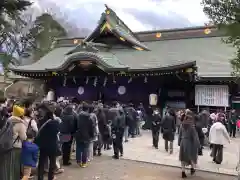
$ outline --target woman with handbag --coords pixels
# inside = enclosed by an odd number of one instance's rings
[[[30,128],[35,132],[34,137],[35,135],[36,133],[37,135],[38,129],[37,124],[35,120],[36,119],[33,119],[32,115],[32,111],[29,109],[25,109],[24,114],[23,120],[27,126],[28,125],[32,127]]]

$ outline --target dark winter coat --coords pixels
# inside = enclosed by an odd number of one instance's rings
[[[112,129],[117,129],[115,130],[120,129],[124,129],[126,125],[125,116],[123,113],[124,112],[119,112],[119,115],[115,117],[115,118],[112,122]]]
[[[116,117],[120,115],[119,109],[117,108],[111,108],[108,110],[107,117],[108,121],[112,121],[111,122],[115,119],[116,119]]]
[[[156,130],[160,130],[161,122],[161,117],[160,113],[156,114],[153,114],[152,121],[152,129]]]
[[[195,126],[198,136],[199,140],[201,145],[204,145],[204,141],[205,137],[203,132],[202,129],[202,124],[199,119],[199,116],[195,116]]]
[[[127,116],[126,118],[127,112],[126,107],[123,108],[123,109],[125,116],[125,120],[126,126],[130,127],[128,126],[132,125],[130,124],[131,122],[129,121],[131,121]]]
[[[37,137],[36,136],[35,142],[38,146],[40,150],[46,152],[47,154],[54,155],[59,155],[59,135],[58,137],[60,130],[60,123],[59,121],[54,119],[55,120],[50,120],[43,128],[39,130]]]
[[[99,131],[102,136],[103,139],[108,139],[110,136],[109,131],[107,125],[108,121],[107,120],[107,111],[108,109],[99,108],[97,114],[98,121],[98,125]]]
[[[75,126],[76,127],[75,132],[75,136],[76,142],[85,143],[89,143],[94,137],[94,131],[95,129],[94,124],[91,118],[90,119],[90,114],[87,112],[81,111],[78,116],[77,119]]]
[[[201,127],[203,128],[206,127],[204,128],[208,127],[208,126],[210,119],[210,115],[208,111],[205,110],[203,111],[199,114],[199,119],[201,123]]]
[[[176,129],[176,118],[173,116],[168,114],[165,116],[164,117],[161,123],[163,136],[163,139],[168,141],[172,141],[174,140],[174,136]]]
[[[137,112],[133,107],[127,107],[125,108],[126,120],[130,126],[136,126],[138,113]]]
[[[60,125],[60,132],[63,134],[72,134],[74,130],[74,126],[77,119],[77,115],[73,112],[73,110],[71,106],[67,106],[63,111],[60,117],[62,121]]]

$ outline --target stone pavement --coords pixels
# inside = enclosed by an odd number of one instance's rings
[[[161,136],[160,138],[159,145],[159,150],[152,147],[151,131],[142,131],[142,137],[130,138],[128,143],[124,143],[124,154],[123,159],[133,160],[138,161],[147,162],[162,165],[172,166],[176,167],[180,167],[180,163],[178,159],[179,148],[177,144],[177,140],[174,141],[174,153],[171,155],[167,153],[164,149],[164,142]],[[240,142],[240,138],[235,138],[237,139],[232,139],[231,144],[227,145],[224,149],[224,156],[223,161],[221,165],[216,164],[212,162],[212,158],[210,156],[210,150],[206,147],[203,151],[204,156],[199,156],[198,166],[197,167],[199,170],[217,173],[221,173],[231,175],[237,175],[236,168],[237,163],[239,158],[238,155]],[[104,155],[112,156],[113,154],[112,150],[103,152]]]
[[[87,168],[81,168],[74,163],[70,167],[65,167],[65,172],[57,176],[57,180],[181,180],[181,171],[180,169],[167,166],[163,166],[147,163],[139,162],[128,160],[115,160],[110,157],[103,156],[101,157],[95,157],[93,161],[89,165]],[[217,174],[202,172],[196,172],[195,176],[190,176],[189,172],[188,170],[187,174],[191,180],[236,180],[235,177]]]

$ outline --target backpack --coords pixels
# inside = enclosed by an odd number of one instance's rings
[[[19,137],[17,137],[13,142],[13,128],[14,124],[8,121],[6,121],[5,125],[3,127],[0,131],[0,154],[4,153],[12,149],[13,149],[13,145],[15,144],[18,139],[19,141]]]

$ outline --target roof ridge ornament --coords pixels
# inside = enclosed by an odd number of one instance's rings
[[[99,49],[94,46],[94,43],[90,42],[83,41],[81,42],[76,46],[74,46],[76,47],[65,54],[68,55],[75,53],[84,51],[91,52],[99,52]]]
[[[85,41],[89,42],[97,39],[102,34],[107,34],[107,33],[111,34],[121,41],[124,41],[127,46],[127,44],[130,46],[136,46],[140,48],[142,50],[150,51],[150,49],[140,41],[138,36],[131,31],[131,30],[118,16],[106,3],[105,5],[106,9],[104,15],[103,13],[97,27],[95,29],[89,36],[85,38]]]
[[[112,10],[109,8],[107,4],[104,4],[105,8],[106,8],[105,12],[108,16],[110,14]]]

